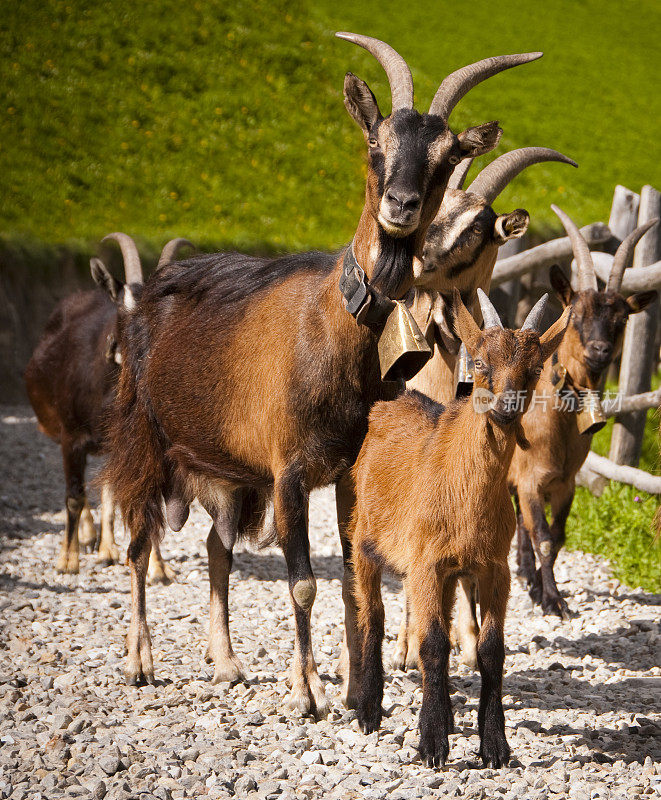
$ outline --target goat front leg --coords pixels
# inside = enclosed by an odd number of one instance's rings
[[[57,571],[61,573],[77,574],[79,570],[79,546],[78,531],[80,518],[86,501],[85,494],[84,477],[86,458],[85,452],[71,443],[67,439],[62,441],[62,451],[66,488],[65,510],[66,516],[64,535],[59,557],[56,564]]]
[[[496,769],[509,763],[510,749],[505,734],[505,722],[502,704],[502,678],[505,652],[504,641],[504,623],[510,588],[510,575],[507,563],[495,565],[479,577],[479,589],[482,623],[477,650],[477,659],[482,681],[478,715],[478,725],[480,737],[480,755],[486,767],[489,763]]]
[[[381,723],[384,680],[383,673],[382,646],[384,634],[385,614],[381,594],[381,568],[364,555],[362,525],[358,522],[354,539],[355,550],[353,556],[353,564],[355,572],[355,589],[360,637],[360,684],[357,708],[358,721],[362,731],[367,734],[379,729]]]
[[[236,541],[240,504],[235,495],[222,511],[213,514],[214,522],[207,539],[208,564],[210,587],[210,615],[209,642],[206,655],[214,664],[213,684],[228,681],[245,680],[245,670],[233,650],[230,637],[228,600],[229,580],[233,559],[232,549],[225,546],[224,542],[230,543]]]
[[[561,596],[556,583],[553,568],[555,557],[552,534],[546,519],[543,498],[531,495],[520,495],[521,508],[525,526],[532,534],[532,541],[540,566],[530,590],[530,595],[534,602],[541,602],[543,614],[554,614],[562,618],[568,614],[569,610],[565,601]],[[541,601],[539,598],[541,584]]]
[[[277,534],[283,550],[288,572],[289,590],[295,618],[295,649],[291,674],[291,692],[288,705],[303,714],[311,712],[320,718],[328,714],[329,706],[312,652],[311,629],[310,621],[312,608],[316,594],[316,584],[310,561],[308,531],[308,509],[309,497],[298,469],[289,466],[276,477],[274,491],[274,516]]]
[[[119,558],[119,552],[114,537],[115,507],[113,492],[108,483],[105,481],[102,487],[101,504],[101,535],[97,557],[97,561],[104,566],[108,566],[118,562]]]
[[[147,567],[150,556],[151,544],[149,534],[145,531],[140,531],[138,535],[132,539],[128,552],[128,556],[131,578],[131,618],[127,641],[127,648],[128,652],[125,672],[127,685],[136,685],[142,682],[154,683],[154,675],[150,636],[146,616],[146,594],[145,590]]]
[[[430,767],[443,766],[449,754],[449,735],[454,728],[448,681],[448,665],[450,650],[449,625],[456,584],[456,579],[438,574],[434,565],[425,569],[418,569],[408,576],[408,588],[411,593],[411,603],[418,626],[420,668],[422,673],[423,697],[419,720],[420,736],[419,750],[421,758]]]
[[[350,472],[346,472],[336,484],[336,505],[338,525],[342,549],[343,569],[342,596],[345,614],[345,626],[341,654],[335,671],[342,679],[343,690],[342,699],[347,708],[356,708],[358,702],[360,659],[360,637],[357,624],[357,610],[354,589],[354,578],[351,540],[349,531],[353,509],[355,504],[355,496],[353,480]]]

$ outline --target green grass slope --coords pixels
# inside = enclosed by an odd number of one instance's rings
[[[0,151],[1,235],[56,243],[74,239],[97,239],[112,229],[125,230],[153,244],[175,233],[218,246],[277,249],[338,246],[350,239],[362,202],[364,173],[362,136],[343,108],[341,90],[347,68],[368,79],[386,112],[390,95],[381,69],[367,53],[330,35],[337,29],[356,30],[388,39],[412,64],[420,108],[426,108],[440,79],[452,69],[488,55],[537,49],[547,52],[543,60],[497,77],[471,92],[452,117],[454,129],[498,117],[506,133],[499,151],[525,145],[551,145],[574,157],[582,165],[578,172],[555,164],[534,167],[501,196],[499,208],[528,207],[538,230],[553,222],[548,203],[559,202],[582,223],[607,216],[612,187],[619,181],[637,189],[645,182],[660,184],[658,158],[651,144],[661,105],[652,70],[659,62],[659,5],[647,0],[632,4],[551,0],[543,5],[513,2],[503,11],[487,0],[466,4],[425,2],[361,4],[344,0],[219,2],[214,0],[144,4],[124,1],[85,3],[75,0],[26,0],[4,5],[0,26]]]

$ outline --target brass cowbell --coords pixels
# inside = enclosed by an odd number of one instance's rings
[[[382,381],[394,381],[402,378],[407,381],[417,374],[431,357],[432,351],[411,313],[404,303],[400,301],[395,301],[395,307],[389,315],[378,341],[378,351]]]

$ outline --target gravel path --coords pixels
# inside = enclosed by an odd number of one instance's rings
[[[294,640],[284,561],[278,551],[237,552],[230,591],[234,648],[251,674],[246,684],[211,686],[211,668],[201,663],[209,615],[205,541],[210,522],[197,506],[182,533],[166,535],[163,551],[178,574],[177,584],[148,588],[148,605],[158,686],[137,688],[124,686],[121,672],[129,613],[129,583],[127,567],[97,568],[92,555],[82,556],[80,576],[60,576],[53,569],[63,526],[61,469],[58,448],[39,434],[27,406],[0,408],[0,457],[6,479],[0,487],[0,621],[0,798],[227,798],[401,798],[438,797],[602,800],[661,796],[661,597],[626,588],[612,578],[606,562],[581,553],[562,553],[557,571],[559,586],[579,614],[564,622],[532,611],[526,595],[514,581],[506,634],[505,715],[514,758],[511,767],[498,771],[478,768],[477,706],[480,677],[450,658],[456,728],[446,769],[435,771],[423,767],[416,757],[416,723],[421,697],[420,674],[387,670],[385,706],[387,713],[380,735],[363,736],[352,713],[342,707],[333,670],[342,638],[341,565],[332,496],[329,490],[314,493],[310,516],[313,565],[319,586],[312,619],[315,651],[333,709],[323,723],[294,717],[285,709],[286,677]],[[392,652],[401,609],[397,583],[389,580],[384,587],[387,621],[386,658]],[[119,541],[124,551],[127,538],[120,528]]]

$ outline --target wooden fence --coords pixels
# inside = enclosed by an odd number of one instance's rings
[[[609,412],[616,417],[611,440],[609,458],[603,458],[591,452],[577,479],[599,495],[608,479],[615,479],[651,493],[661,494],[661,478],[636,469],[640,456],[647,410],[661,405],[661,391],[651,392],[651,377],[659,362],[659,349],[661,345],[661,304],[658,299],[646,309],[630,317],[626,328],[619,368],[618,389],[623,398],[620,408]],[[539,291],[548,286],[548,268],[558,263],[572,266],[572,282],[576,289],[576,274],[569,237],[564,237],[518,252],[503,247],[494,270],[491,286],[497,307],[511,324],[524,313]],[[638,195],[622,186],[615,188],[608,224],[597,222],[580,229],[592,251],[598,280],[606,282],[617,246],[636,227],[652,219],[661,217],[661,193],[647,184]],[[632,266],[625,271],[622,289],[624,294],[653,289],[661,290],[661,223],[648,231],[636,247]],[[525,298],[526,288],[532,296]]]

